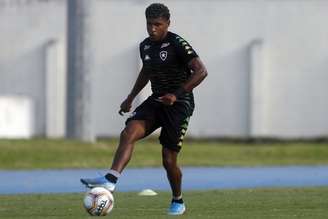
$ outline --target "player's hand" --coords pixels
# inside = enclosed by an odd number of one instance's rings
[[[165,95],[158,98],[159,101],[161,102],[165,105],[173,105],[174,103],[175,101],[176,103],[177,98],[174,94],[168,93],[169,94],[165,94]]]
[[[121,103],[119,113],[122,117],[124,113],[130,112],[132,105],[133,99],[128,96],[125,100]]]

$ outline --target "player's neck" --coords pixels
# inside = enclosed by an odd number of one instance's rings
[[[162,41],[167,37],[168,33],[168,31],[166,31],[163,35],[161,39],[159,40]]]
[[[169,32],[170,31],[166,31],[159,40],[158,40],[152,42],[156,44],[161,43],[166,39]]]

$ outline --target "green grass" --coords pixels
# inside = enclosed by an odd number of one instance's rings
[[[190,219],[197,218],[248,218],[252,219],[261,218],[287,218],[327,218],[328,212],[328,187],[317,187],[319,188],[277,189],[220,190],[184,192],[184,197],[186,201],[188,210],[185,216],[177,217]],[[265,143],[261,144],[196,141],[186,141],[179,159],[180,163],[185,166],[237,166],[292,165],[315,165],[328,164],[328,143]],[[109,166],[117,144],[117,140],[101,140],[94,144],[85,144],[77,141],[34,139],[32,140],[0,140],[0,169],[42,169],[65,168],[105,168]],[[40,194],[38,195],[0,195],[0,218],[49,219],[61,218],[63,219],[90,218],[82,207],[83,194]],[[170,192],[160,192],[158,196],[152,197],[142,197],[130,192],[128,193],[115,193],[115,209],[108,218],[147,218],[151,219],[170,218],[165,214],[170,197]],[[161,147],[156,141],[148,140],[136,144],[134,155],[128,167],[161,166]]]
[[[328,212],[328,187],[318,187],[320,188],[292,189],[287,188],[281,189],[264,189],[242,190],[221,190],[186,192],[183,194],[187,205],[187,210],[186,214],[177,218],[186,218],[190,219],[197,218],[216,218],[235,219],[239,218],[260,219],[266,218],[279,219],[304,218],[308,219],[315,218],[327,218]],[[58,218],[62,219],[93,218],[88,216],[82,206],[83,194],[52,194],[48,195],[34,195],[0,196],[0,218],[12,219],[53,219]],[[173,218],[166,215],[166,210],[170,197],[169,192],[159,192],[159,196],[149,197],[141,197],[131,193],[115,193],[115,208],[107,218],[119,218],[148,219]]]
[[[281,165],[315,165],[328,164],[328,143],[264,143],[260,144],[242,143],[226,143],[211,141],[186,141],[180,154],[179,163],[185,166],[248,166]],[[117,140],[101,140],[94,144],[82,143],[78,141],[66,140],[56,140],[34,139],[32,140],[0,140],[0,169],[42,169],[65,168],[106,168],[110,165],[117,144]],[[161,166],[161,147],[156,140],[145,140],[138,143],[135,147],[135,151],[129,167],[138,167]]]

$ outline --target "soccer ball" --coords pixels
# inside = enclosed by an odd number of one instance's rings
[[[108,214],[113,208],[114,204],[114,198],[111,192],[104,188],[100,187],[95,187],[88,191],[85,195],[83,202],[85,208],[88,213],[93,216],[104,216]]]

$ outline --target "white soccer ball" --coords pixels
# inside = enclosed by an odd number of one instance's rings
[[[85,208],[88,213],[93,216],[104,216],[108,214],[113,209],[114,205],[114,198],[111,192],[104,188],[100,187],[95,187],[88,191],[85,195],[83,202]]]

